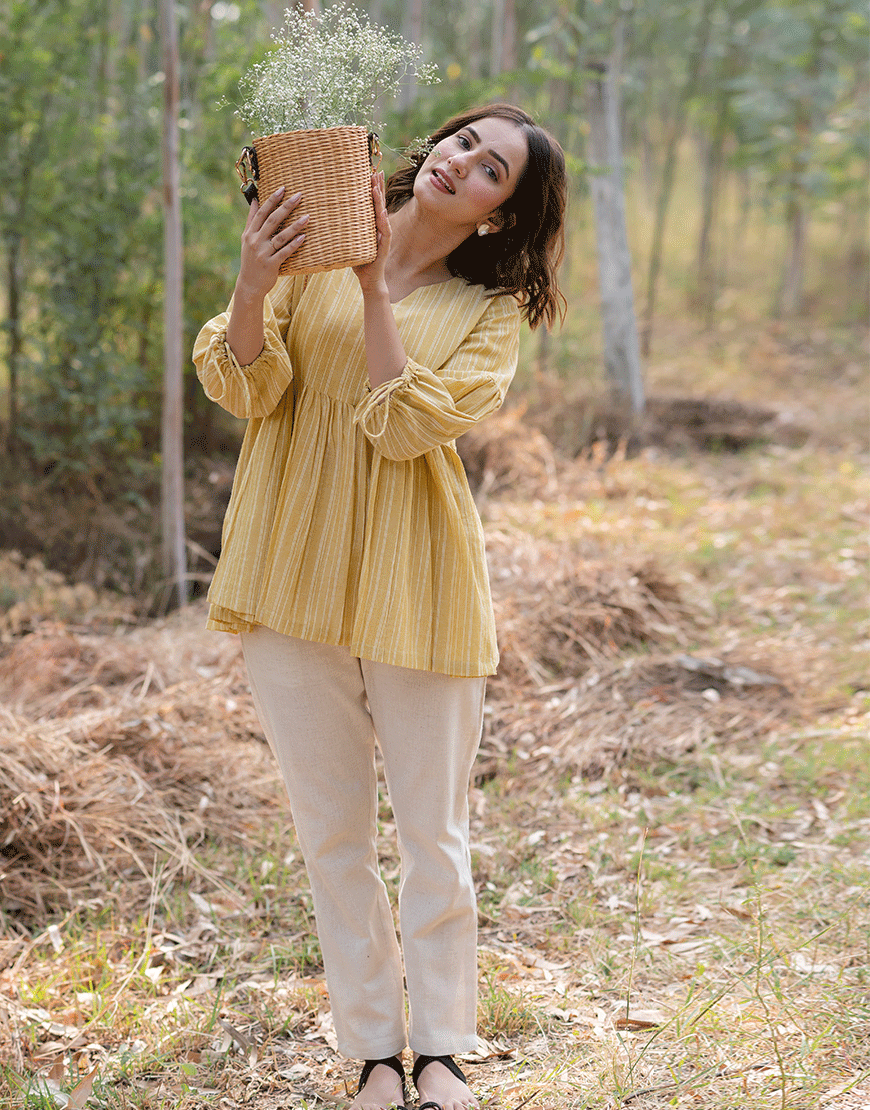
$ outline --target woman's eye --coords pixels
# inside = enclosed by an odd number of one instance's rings
[[[493,181],[497,181],[498,177],[496,172],[493,167],[489,166],[485,166],[485,170]]]
[[[470,143],[468,139],[464,136],[461,135],[457,137],[460,145],[465,149],[470,149]]]

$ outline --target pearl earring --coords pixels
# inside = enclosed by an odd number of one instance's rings
[[[483,224],[478,227],[477,232],[478,236],[484,236],[490,233],[490,229],[487,224]]]

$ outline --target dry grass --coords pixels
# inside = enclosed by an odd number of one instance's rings
[[[0,689],[4,704],[0,724],[4,761],[0,773],[0,838],[4,844],[3,913],[8,925],[75,909],[82,901],[127,908],[147,902],[155,869],[192,876],[202,869],[194,849],[207,836],[226,829],[231,841],[247,819],[281,803],[264,745],[251,738],[259,734],[236,648],[176,620],[118,638],[50,629],[14,642],[0,661]],[[238,780],[225,775],[227,760],[244,760],[251,773]]]
[[[856,1110],[870,1106],[870,760],[868,756],[867,479],[841,377],[834,393],[841,416],[818,403],[818,435],[797,446],[771,442],[739,454],[651,450],[635,455],[602,447],[565,459],[516,409],[466,446],[477,462],[503,652],[501,674],[490,684],[485,735],[472,791],[474,864],[481,898],[480,1052],[464,1061],[485,1106],[506,1109]],[[271,1108],[339,1105],[357,1070],[336,1053],[303,870],[269,752],[259,737],[235,639],[201,632],[202,607],[163,622],[100,634],[90,617],[101,599],[66,593],[75,610],[61,614],[17,580],[19,625],[8,623],[0,663],[0,826],[4,931],[0,949],[0,1105],[11,1107]],[[778,364],[765,392],[755,378],[741,400],[776,407],[790,368]],[[383,809],[383,868],[394,890],[399,863],[389,811]]]

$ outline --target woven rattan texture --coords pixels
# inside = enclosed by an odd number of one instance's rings
[[[281,266],[281,273],[312,273],[372,262],[377,253],[377,235],[371,191],[371,169],[366,128],[361,127],[338,127],[276,134],[254,140],[258,166],[258,198],[268,198],[280,185],[285,185],[287,195],[300,191],[302,196],[299,206],[284,226],[296,216],[307,213],[310,217],[303,246]]]

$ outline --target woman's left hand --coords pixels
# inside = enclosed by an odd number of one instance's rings
[[[366,357],[370,382],[373,388],[401,375],[407,360],[392,309],[386,275],[386,268],[391,242],[391,227],[386,207],[384,174],[380,172],[372,175],[372,193],[376,220],[378,248],[376,258],[370,263],[353,268],[362,289]]]
[[[372,174],[372,192],[377,232],[378,255],[372,262],[353,268],[364,294],[371,291],[382,290],[386,285],[385,271],[391,240],[391,228],[385,201],[385,181],[383,171]]]

